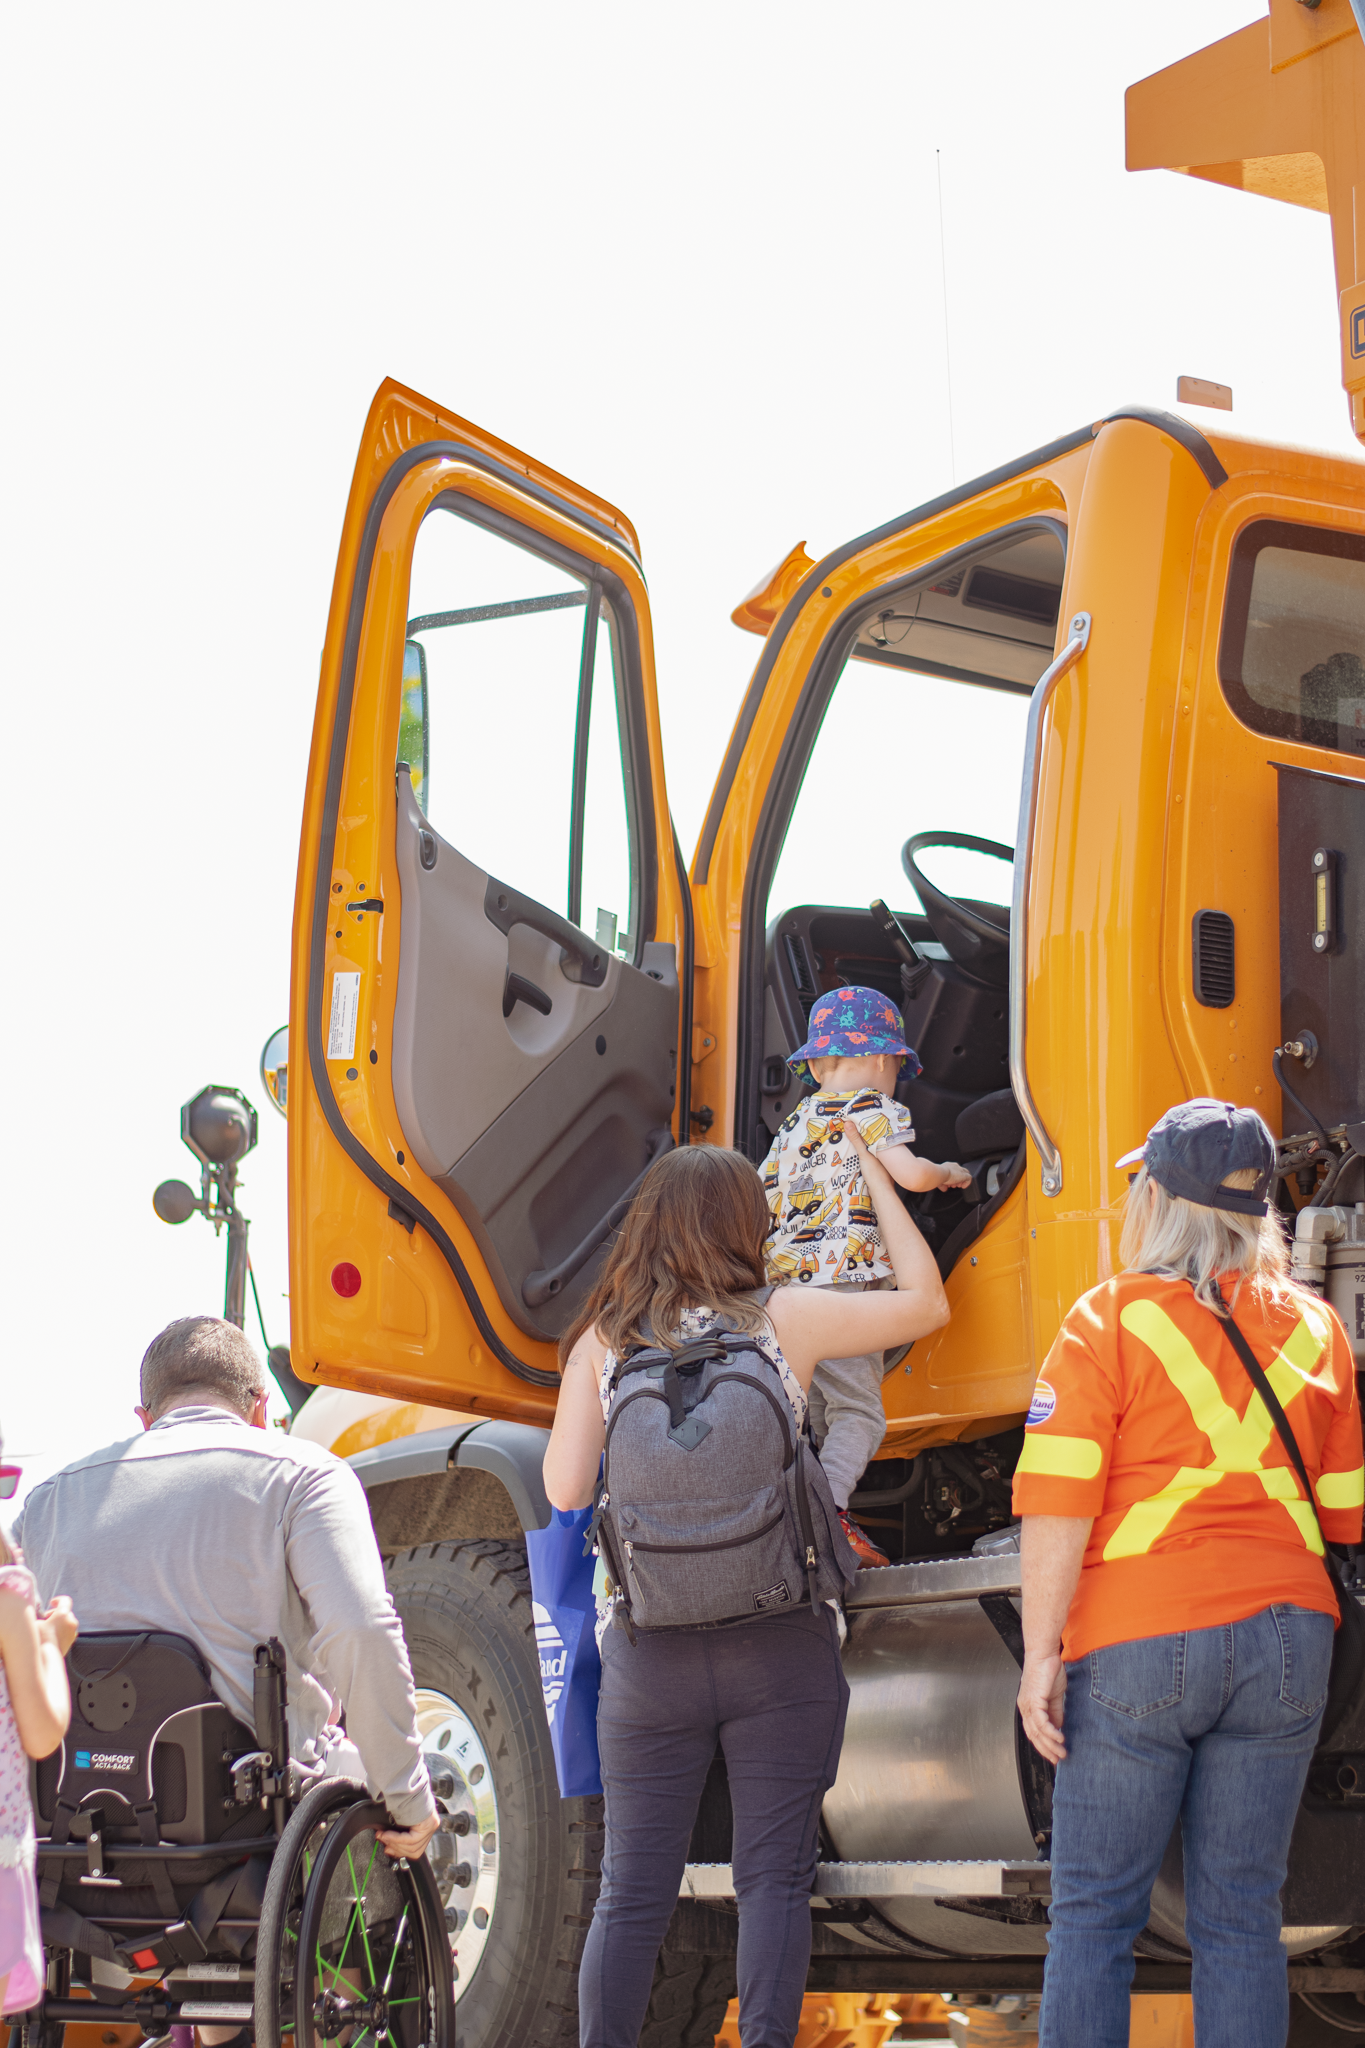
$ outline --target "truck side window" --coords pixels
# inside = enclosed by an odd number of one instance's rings
[[[1365,537],[1296,523],[1262,520],[1249,524],[1238,537],[1233,553],[1219,657],[1220,680],[1227,702],[1240,719],[1258,733],[1357,755],[1365,754]]]
[[[446,506],[436,506],[416,536],[410,587],[398,756],[412,763],[414,795],[437,832],[479,867],[596,934],[601,911],[612,949],[631,950],[631,793],[622,729],[614,621],[591,582]],[[573,831],[577,763],[582,824]]]

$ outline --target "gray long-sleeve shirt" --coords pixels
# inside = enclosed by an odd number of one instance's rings
[[[370,1792],[384,1801],[396,1821],[408,1827],[436,1811],[416,1729],[413,1681],[401,1627],[387,1589],[363,1491],[351,1470],[321,1446],[251,1427],[235,1415],[204,1405],[173,1409],[144,1434],[90,1454],[37,1486],[27,1501],[15,1532],[44,1597],[69,1595],[83,1631],[145,1629],[182,1634],[202,1649],[217,1696],[251,1728],[255,1646],[276,1635],[287,1650],[291,1749],[304,1768],[323,1761],[335,1702],[345,1709],[347,1734],[362,1757]]]

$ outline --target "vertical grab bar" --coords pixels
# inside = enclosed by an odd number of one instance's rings
[[[1026,1057],[1028,942],[1028,921],[1033,837],[1040,775],[1039,745],[1042,721],[1057,683],[1074,665],[1088,645],[1092,615],[1079,611],[1071,620],[1067,642],[1039,680],[1032,694],[1026,732],[1025,752],[1013,874],[1009,993],[1009,1070],[1012,1089],[1026,1125],[1041,1157],[1043,1194],[1054,1198],[1060,1193],[1063,1179],[1061,1154],[1049,1134],[1030,1091]]]

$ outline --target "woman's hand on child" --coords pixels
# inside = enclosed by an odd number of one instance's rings
[[[845,1125],[845,1135],[850,1146],[859,1159],[864,1178],[870,1182],[874,1181],[879,1174],[890,1180],[883,1163],[868,1147],[853,1120],[849,1119]]]
[[[57,1596],[51,1602],[46,1612],[38,1618],[37,1626],[40,1638],[57,1649],[64,1659],[79,1635],[79,1623],[73,1612],[71,1601],[67,1596]]]

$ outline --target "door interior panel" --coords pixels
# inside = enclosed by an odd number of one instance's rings
[[[439,1178],[493,1122],[500,1107],[515,1097],[609,1006],[620,964],[612,961],[599,988],[566,978],[559,944],[518,923],[505,935],[487,916],[488,876],[431,828],[417,804],[405,765],[397,775],[397,857],[402,889],[402,946],[394,1021],[393,1084],[399,1118],[414,1155],[428,1174]],[[509,970],[551,999],[549,1016],[520,1001],[503,1016]]]
[[[554,1337],[568,1324],[595,1278],[607,1232],[601,1227],[655,1156],[670,1146],[676,1063],[677,986],[672,947],[646,946],[646,972],[618,962],[613,972],[614,999],[596,1020],[598,1028],[575,1041],[507,1107],[485,1134],[438,1179],[474,1231],[507,1308],[525,1328]]]
[[[596,987],[556,936],[532,928],[519,913],[570,932],[554,914],[498,886],[431,828],[413,797],[410,775],[399,768],[396,853],[402,887],[402,946],[394,1020],[393,1085],[400,1121],[415,1157],[455,1204],[476,1238],[502,1302],[519,1326],[542,1339],[558,1336],[588,1293],[621,1198],[670,1139],[676,1071],[678,988],[672,946],[648,943],[639,969],[581,940],[603,977]]]

